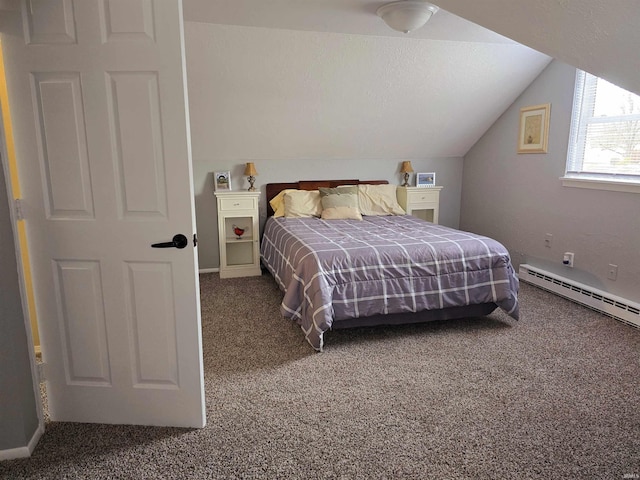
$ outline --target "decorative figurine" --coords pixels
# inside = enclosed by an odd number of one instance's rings
[[[246,230],[246,228],[242,228],[236,225],[233,225],[233,230],[238,239],[241,239]]]

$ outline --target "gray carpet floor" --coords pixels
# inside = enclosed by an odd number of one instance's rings
[[[609,479],[640,478],[640,330],[574,304],[527,284],[521,284],[521,322],[515,322],[498,310],[487,317],[402,326],[366,328],[328,332],[324,353],[315,353],[304,339],[299,327],[278,315],[281,295],[270,276],[222,280],[215,274],[201,276],[205,373],[208,425],[203,429],[189,429],[77,424],[51,422],[31,458],[0,463],[0,478],[59,479],[231,479],[235,478],[296,479]]]

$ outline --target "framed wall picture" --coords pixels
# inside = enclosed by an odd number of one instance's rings
[[[434,171],[429,173],[416,173],[416,187],[431,187],[435,186],[435,177],[436,175]]]
[[[520,122],[518,144],[518,153],[547,153],[548,144],[549,120],[551,103],[520,108]]]
[[[230,172],[214,172],[214,191],[231,191],[231,181]]]

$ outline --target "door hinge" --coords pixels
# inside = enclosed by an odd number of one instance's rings
[[[19,198],[14,199],[15,207],[16,220],[24,220],[23,203],[21,199]]]
[[[46,380],[46,363],[42,362],[37,364],[37,368],[38,380],[39,383],[44,383]]]

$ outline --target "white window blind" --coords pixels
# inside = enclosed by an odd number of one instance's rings
[[[577,75],[570,137],[565,177],[573,178],[606,180],[620,182],[640,183],[640,96],[631,93],[604,80],[582,71],[578,71]]]

